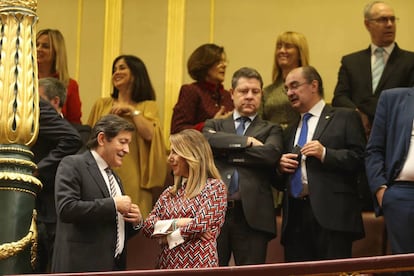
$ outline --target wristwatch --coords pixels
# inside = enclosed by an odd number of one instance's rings
[[[141,114],[141,111],[137,110],[134,110],[131,114],[132,118],[133,117],[137,116]]]

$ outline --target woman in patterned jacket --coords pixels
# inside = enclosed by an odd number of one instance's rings
[[[227,193],[226,188],[214,163],[212,152],[208,143],[201,133],[192,129],[187,129],[170,136],[171,150],[168,160],[174,174],[174,185],[168,188],[162,193],[144,224],[143,232],[146,236],[158,239],[161,247],[161,252],[158,259],[158,268],[189,268],[212,267],[218,266],[218,260],[216,240],[224,221],[227,204]]]

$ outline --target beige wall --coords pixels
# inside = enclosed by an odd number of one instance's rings
[[[224,46],[230,62],[228,67],[225,87],[229,87],[232,73],[241,66],[255,67],[262,75],[266,85],[270,80],[275,38],[279,33],[289,30],[301,32],[307,37],[310,48],[311,62],[320,72],[325,83],[326,99],[330,103],[336,80],[341,56],[369,46],[369,36],[363,25],[362,9],[367,1],[361,0],[338,1],[326,0],[293,0],[287,1],[273,0],[152,0],[123,0],[121,24],[121,53],[132,54],[141,57],[147,66],[156,92],[162,120],[169,126],[172,104],[166,104],[166,96],[176,98],[178,91],[168,91],[165,96],[166,68],[166,45],[170,45],[168,38],[168,29],[169,1],[185,1],[183,46],[172,49],[174,53],[183,55],[182,62],[175,65],[183,70],[182,76],[177,69],[177,83],[191,82],[186,71],[186,60],[195,47],[207,42],[213,42]],[[70,74],[78,80],[83,104],[83,121],[87,120],[90,109],[94,101],[102,95],[102,70],[111,70],[110,65],[103,66],[105,3],[110,0],[38,0],[39,28],[59,28],[65,36],[68,51]],[[414,8],[414,0],[389,0],[400,20],[398,24],[397,41],[403,49],[414,50],[414,37],[410,31],[410,27],[414,26],[414,19],[410,13]]]

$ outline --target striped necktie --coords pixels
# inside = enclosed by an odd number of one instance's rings
[[[113,174],[111,169],[109,167],[105,169],[105,173],[106,172],[108,177],[110,190],[110,194],[112,198],[117,196],[117,192],[115,184],[116,185],[117,185]],[[120,228],[119,223],[118,212],[116,212],[116,219],[117,231],[117,235],[115,251],[115,257],[121,254],[122,252],[120,238]]]

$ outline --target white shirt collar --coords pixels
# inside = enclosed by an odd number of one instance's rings
[[[233,119],[234,121],[241,117],[243,116],[241,115],[240,114],[237,110],[234,110],[233,115]],[[257,113],[251,116],[247,116],[249,117],[251,121],[253,121],[257,115]]]
[[[105,160],[94,150],[91,150],[91,154],[92,154],[100,170],[103,171],[107,168],[109,167],[109,166]]]
[[[326,104],[324,100],[322,99],[317,103],[307,112],[305,113],[309,113],[316,117],[320,117],[322,111]],[[302,118],[304,114],[301,114],[301,116]]]
[[[394,42],[389,45],[390,46],[385,47],[381,47],[382,48],[384,49],[385,54],[390,55],[393,50],[395,47],[395,42]],[[371,43],[371,55],[374,55],[376,49],[379,48],[380,48],[379,46],[375,45],[376,44]]]

